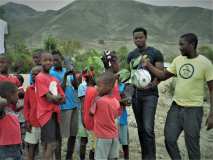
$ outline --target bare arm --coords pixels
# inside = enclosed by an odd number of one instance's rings
[[[207,82],[209,90],[210,102],[210,108],[209,115],[206,122],[207,128],[207,130],[209,130],[213,128],[213,80],[212,80],[208,82]]]
[[[174,75],[174,74],[167,71],[168,70],[162,70],[158,68],[160,67],[156,67],[152,65],[149,61],[150,60],[144,60],[144,67],[145,67],[155,76],[160,80],[165,80],[170,78],[176,75]]]

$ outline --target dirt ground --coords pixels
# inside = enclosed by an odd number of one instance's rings
[[[157,155],[157,159],[161,159],[165,160],[170,159],[166,150],[164,142],[164,136],[163,131],[167,113],[171,104],[172,98],[170,92],[171,80],[166,80],[168,81],[163,82],[159,85],[159,89],[160,95],[159,101],[156,113],[155,127],[156,143]],[[204,113],[202,127],[200,141],[201,150],[202,158],[204,160],[208,160],[213,159],[213,129],[209,131],[206,131],[205,123],[207,116],[209,108],[209,104],[205,102],[204,107]],[[128,106],[128,112],[129,116],[128,118],[130,138],[130,160],[139,160],[141,156],[140,146],[137,133],[137,127],[133,113],[132,108]],[[184,134],[181,134],[181,135],[178,142],[180,150],[182,157],[183,160],[188,159],[187,151],[186,150],[184,140],[183,138]],[[28,75],[24,75],[25,79],[25,86],[27,86],[29,81],[28,80]],[[65,153],[65,149],[62,149],[62,155],[64,159]],[[74,159],[78,159],[76,153]],[[63,148],[65,148],[65,142]]]

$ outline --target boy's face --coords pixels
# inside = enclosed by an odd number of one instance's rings
[[[53,64],[55,68],[61,68],[62,66],[62,60],[60,56],[61,55],[56,55],[58,54],[54,55],[53,56]]]
[[[48,72],[52,66],[53,64],[53,59],[52,55],[48,53],[44,53],[43,55],[42,53],[41,60],[41,64],[44,71]]]
[[[40,65],[40,54],[34,54],[33,57],[33,61],[35,65]]]
[[[17,104],[18,98],[18,89],[16,89],[16,90],[9,94],[8,97],[8,102],[11,104],[15,104],[13,105]]]
[[[7,73],[9,65],[9,64],[8,60],[4,58],[0,58],[0,73]]]

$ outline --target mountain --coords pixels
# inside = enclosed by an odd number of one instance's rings
[[[57,11],[51,11],[39,12],[27,6],[13,3],[8,3],[0,7],[0,16],[8,22],[10,29],[10,33],[7,40],[11,43],[18,39],[25,41],[28,45],[32,45],[35,43],[39,43],[50,34],[60,39],[73,39],[82,41],[103,40],[128,40],[132,38],[132,31],[135,27],[142,26],[148,30],[149,34],[149,38],[151,41],[172,43],[177,41],[178,37],[182,34],[188,32],[195,32],[203,42],[213,42],[213,10],[211,10],[195,7],[167,7],[154,6],[131,0],[76,0],[67,6]]]

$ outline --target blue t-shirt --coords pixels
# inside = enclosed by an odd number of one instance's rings
[[[77,89],[76,91],[72,85],[73,77],[74,76],[70,75],[66,77],[68,78],[67,79],[65,91],[65,103],[61,105],[60,104],[61,110],[68,110],[76,108],[79,108],[80,106],[80,100],[77,95]],[[50,71],[50,75],[54,76],[55,78],[59,80],[60,83],[64,82],[63,81],[64,76],[66,72],[66,68],[63,68],[61,72],[56,71],[53,66]]]
[[[128,123],[128,116],[126,108],[123,108],[123,110],[121,116],[119,118],[119,124],[122,125],[127,125]],[[125,84],[124,83],[120,83],[119,86],[119,92],[122,93],[124,92],[125,88]]]

